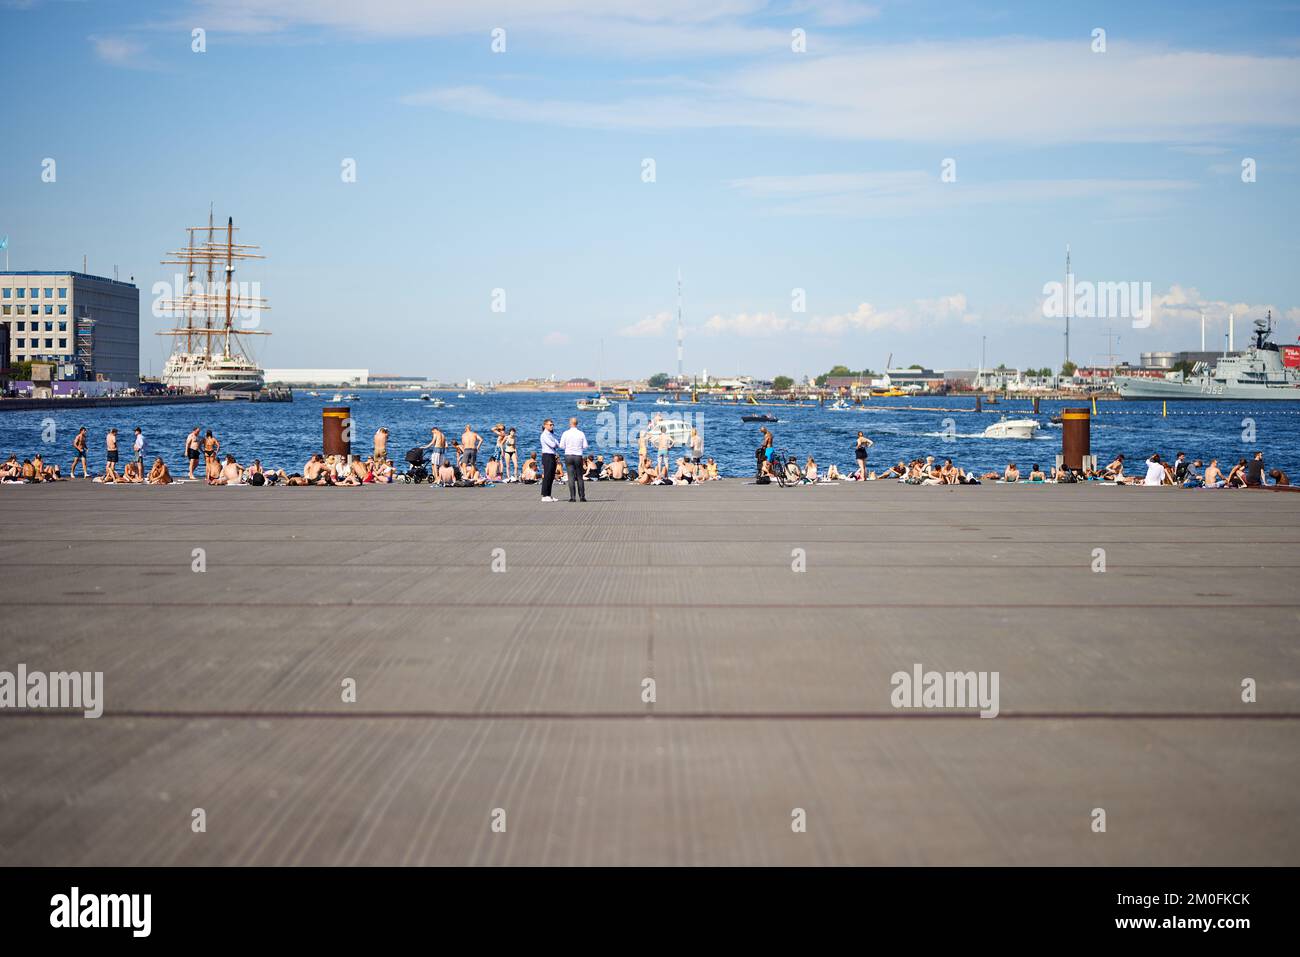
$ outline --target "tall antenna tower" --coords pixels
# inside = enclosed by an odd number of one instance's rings
[[[679,386],[682,380],[684,350],[683,343],[682,308],[682,279],[680,266],[677,273],[677,379]]]
[[[1064,361],[1069,364],[1070,358],[1070,347],[1069,343],[1070,323],[1073,299],[1073,280],[1071,262],[1070,247],[1067,242],[1065,267],[1066,277],[1066,288],[1065,292],[1066,298],[1064,342]]]

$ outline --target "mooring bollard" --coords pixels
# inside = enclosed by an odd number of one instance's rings
[[[1038,415],[1040,410],[1039,409],[1040,397],[1034,396],[1032,401],[1033,403],[1033,414]]]
[[[325,456],[336,455],[341,456],[346,460],[350,455],[351,420],[349,407],[327,407],[322,410],[323,452]]]
[[[975,412],[982,412],[982,395],[978,394],[975,397]]]
[[[1065,466],[1075,470],[1083,468],[1085,457],[1090,456],[1090,410],[1086,408],[1066,408],[1062,410],[1062,459]]]

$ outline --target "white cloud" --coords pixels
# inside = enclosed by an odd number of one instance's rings
[[[728,186],[753,198],[773,202],[772,211],[793,215],[891,216],[964,206],[993,204],[1001,206],[1065,199],[1096,199],[1121,207],[1136,202],[1149,203],[1155,197],[1195,188],[1195,183],[1183,180],[1102,178],[1090,179],[1025,179],[984,182],[960,178],[954,183],[941,182],[937,165],[933,173],[917,170],[751,177],[732,180]]]
[[[668,328],[673,318],[670,312],[661,312],[653,316],[648,316],[641,320],[620,330],[619,335],[633,338],[656,337],[662,335]]]
[[[850,140],[928,142],[946,145],[984,141],[1041,144],[1076,142],[1200,142],[1218,140],[1243,127],[1275,126],[1293,128],[1300,124],[1300,74],[1297,58],[1169,50],[1158,46],[1112,43],[1106,54],[1093,54],[1086,43],[1010,38],[880,45],[832,55],[776,58],[716,75],[690,94],[579,100],[502,95],[479,87],[438,88],[410,95],[404,101],[501,119],[609,129],[658,129],[716,127],[764,129]]]
[[[931,299],[919,299],[901,306],[882,309],[870,303],[863,303],[850,312],[804,318],[766,313],[715,315],[690,331],[709,336],[736,336],[746,338],[757,338],[787,335],[822,338],[838,338],[850,333],[887,331],[900,332],[930,329],[954,323],[971,324],[978,322],[980,317],[969,310],[966,295],[958,293]]]
[[[137,69],[147,69],[152,67],[152,63],[146,58],[146,49],[143,43],[135,39],[121,36],[104,35],[88,37],[97,57],[103,62],[113,66]]]

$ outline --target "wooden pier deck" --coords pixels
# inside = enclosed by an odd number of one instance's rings
[[[4,618],[0,670],[103,671],[103,717],[0,709],[0,864],[1300,864],[1300,596],[1300,495],[1083,486],[917,488],[888,483],[783,489],[731,481],[691,489],[590,485],[588,505],[539,504],[535,487],[304,489],[102,487],[83,482],[0,488],[0,597]],[[933,670],[999,673],[999,717],[983,720],[968,710],[895,710],[890,675],[919,665]],[[1257,682],[1257,702],[1242,702],[1242,680]]]

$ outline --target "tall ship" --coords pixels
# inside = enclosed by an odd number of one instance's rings
[[[187,247],[168,253],[175,258],[161,262],[186,266],[186,285],[177,297],[160,301],[159,307],[179,324],[158,334],[175,338],[174,349],[164,365],[161,377],[162,385],[193,392],[258,393],[264,388],[264,372],[246,349],[243,337],[271,334],[252,327],[269,307],[262,297],[245,294],[234,282],[236,262],[265,258],[257,252],[259,246],[234,242],[236,230],[230,217],[224,230],[214,225],[211,210],[207,226],[189,227]],[[200,285],[200,270],[205,276]]]
[[[1175,374],[1164,378],[1117,376],[1118,393],[1122,399],[1168,400],[1300,400],[1300,346],[1279,346],[1271,341],[1273,322],[1270,310],[1265,318],[1255,320],[1252,344],[1241,354],[1220,356],[1212,369],[1204,362],[1197,362],[1188,376]]]

